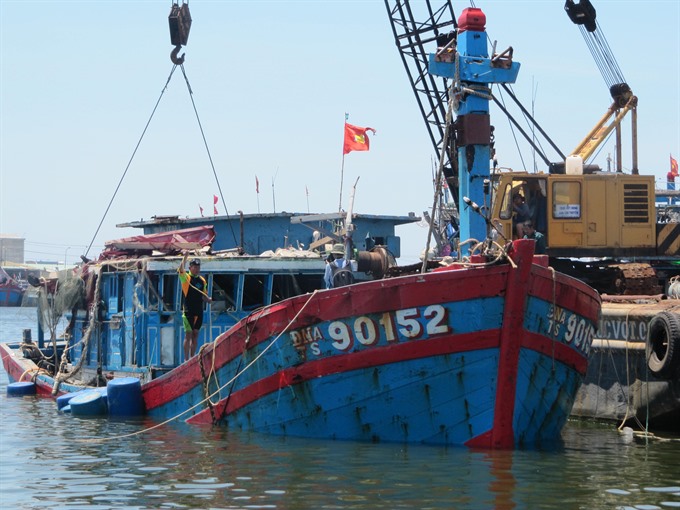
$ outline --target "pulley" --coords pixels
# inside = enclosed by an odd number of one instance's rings
[[[588,32],[594,32],[597,26],[596,21],[596,11],[589,0],[580,0],[577,4],[573,0],[567,0],[565,4],[565,9],[572,22],[578,25],[583,25]]]
[[[171,54],[171,60],[176,65],[181,65],[184,61],[184,54],[177,56],[182,46],[187,45],[192,20],[189,10],[188,1],[184,1],[180,6],[177,1],[173,1],[170,13],[168,19],[171,38],[171,44],[175,46]]]

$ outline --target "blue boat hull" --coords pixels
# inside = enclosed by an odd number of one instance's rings
[[[587,364],[587,356],[596,327],[599,298],[588,286],[564,276],[553,277],[548,269],[528,262],[526,277],[508,266],[485,269],[464,269],[371,282],[294,299],[263,310],[240,322],[189,362],[143,387],[148,414],[161,420],[176,417],[195,423],[220,423],[236,429],[305,437],[466,445],[476,447],[509,447],[557,439],[569,414]]]
[[[13,286],[2,286],[0,289],[0,306],[13,307],[17,307],[22,305],[23,290],[21,288]]]

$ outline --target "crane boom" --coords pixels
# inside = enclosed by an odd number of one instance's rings
[[[392,28],[396,44],[413,90],[421,113],[425,121],[435,154],[440,155],[445,133],[448,80],[431,75],[428,71],[429,53],[424,46],[447,36],[457,28],[457,23],[450,1],[442,0],[440,8],[433,8],[431,0],[417,3],[416,8],[425,10],[423,17],[416,17],[408,0],[384,0]],[[447,147],[446,154],[445,172],[454,196],[457,202],[457,168],[454,148]]]

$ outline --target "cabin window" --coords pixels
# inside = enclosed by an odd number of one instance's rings
[[[237,306],[238,278],[239,274],[213,274],[213,279],[212,296],[213,302],[211,306],[211,310],[216,312],[228,310],[235,310]]]
[[[147,297],[149,310],[158,310],[159,304],[159,276],[156,274],[147,274],[148,282],[147,280],[148,290]]]
[[[510,184],[507,184],[504,191],[502,193],[502,200],[500,212],[500,218],[504,220],[510,219],[513,215],[512,192],[512,188]]]
[[[575,181],[561,181],[553,183],[553,201],[552,214],[555,219],[577,219],[581,218],[581,186],[579,182]]]
[[[252,310],[268,304],[268,275],[264,274],[246,274],[244,277],[243,289],[242,308],[244,310]]]
[[[122,312],[124,310],[125,292],[125,274],[118,274],[117,292],[118,302],[118,306],[117,308],[118,312]]]
[[[314,275],[298,274],[273,274],[272,293],[271,303],[278,302],[291,297],[312,292],[315,290],[323,288],[323,276],[319,274]]]
[[[172,311],[176,309],[175,302],[175,298],[177,294],[177,286],[179,278],[178,278],[177,274],[167,274],[163,276],[163,285],[162,292],[163,304],[166,311]]]

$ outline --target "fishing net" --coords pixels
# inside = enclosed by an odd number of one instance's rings
[[[80,308],[84,307],[85,287],[84,282],[80,277],[75,275],[70,271],[64,271],[59,274],[58,280],[40,288],[38,294],[38,301],[39,317],[43,331],[49,332],[51,340],[56,338],[56,331],[65,313],[70,311],[77,307]]]

